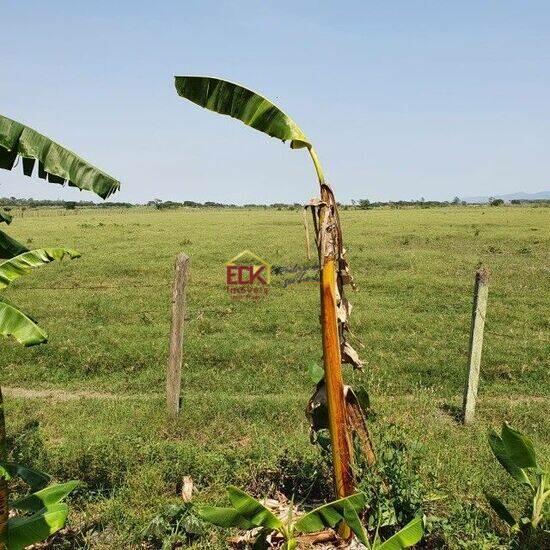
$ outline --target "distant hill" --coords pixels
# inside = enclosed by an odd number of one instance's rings
[[[550,191],[544,191],[536,193],[530,193],[520,192],[508,194],[494,195],[490,195],[495,198],[502,199],[508,202],[512,200],[527,200],[531,201],[536,200],[550,200]],[[473,197],[466,197],[461,199],[468,203],[484,203],[488,202],[490,196],[477,196]]]

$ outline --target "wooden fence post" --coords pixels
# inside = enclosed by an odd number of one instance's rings
[[[488,279],[489,275],[487,269],[482,267],[476,273],[475,281],[471,331],[469,347],[468,369],[463,401],[463,423],[468,424],[472,422],[474,418],[480,372],[484,327],[487,307],[488,289]]]
[[[308,225],[307,218],[307,209],[303,207],[303,221],[305,232],[306,245],[307,259],[311,260],[310,242]]]
[[[181,389],[181,374],[183,350],[183,332],[186,308],[186,289],[189,273],[189,258],[185,253],[181,253],[176,257],[175,268],[175,273],[172,292],[171,309],[171,325],[169,351],[169,357],[167,371],[166,387],[167,403],[167,409],[169,416],[174,417],[178,415],[180,409]]]

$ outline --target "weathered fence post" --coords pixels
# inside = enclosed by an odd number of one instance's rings
[[[308,225],[307,218],[307,209],[305,208],[304,207],[302,211],[303,215],[303,221],[305,233],[306,244],[307,260],[311,260],[310,242]]]
[[[189,271],[189,258],[185,253],[181,253],[176,257],[175,268],[175,273],[172,292],[171,309],[171,324],[168,365],[167,370],[166,388],[167,400],[167,408],[169,416],[174,417],[178,415],[180,408],[181,380],[181,373],[183,349],[183,330],[185,317],[186,303],[186,289]]]
[[[467,376],[463,400],[463,419],[464,425],[472,422],[474,418],[480,372],[484,327],[486,314],[488,293],[488,272],[486,268],[482,267],[476,273],[474,291],[471,332],[470,336],[468,366]]]

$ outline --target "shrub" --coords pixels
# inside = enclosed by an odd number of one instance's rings
[[[426,540],[427,548],[445,548],[451,550],[505,550],[511,548],[492,527],[490,516],[472,502],[454,502],[446,512],[446,516],[436,515],[428,515],[426,528],[427,534]]]
[[[374,468],[370,468],[364,463],[359,462],[356,467],[356,474],[358,481],[358,489],[366,494],[369,507],[372,512],[369,517],[368,524],[369,528],[373,528],[379,524],[383,533],[390,536],[398,528],[404,526],[422,512],[422,505],[427,495],[418,472],[420,456],[420,447],[414,444],[407,445],[402,438],[402,433],[394,426],[390,426],[384,433],[377,447],[377,463]]]

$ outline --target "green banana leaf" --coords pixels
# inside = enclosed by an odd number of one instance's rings
[[[40,511],[30,516],[22,516],[10,518],[8,522],[8,550],[21,550],[31,545],[45,540],[50,536],[65,526],[68,514],[68,505],[61,503]]]
[[[13,216],[12,216],[6,212],[2,211],[0,211],[0,223],[5,223],[8,225],[12,222]]]
[[[12,479],[12,477],[10,473],[8,471],[1,463],[0,465],[0,479],[3,480],[7,480],[5,481]]]
[[[324,377],[325,373],[323,368],[313,361],[308,368],[308,374],[311,380],[314,384],[318,384]]]
[[[38,159],[38,176],[53,183],[62,184],[68,182],[69,186],[91,191],[105,199],[120,188],[121,183],[87,162],[72,152],[32,129],[0,114],[0,167],[8,170],[12,169],[18,156],[23,160],[23,171],[25,175],[32,176],[35,163]]]
[[[414,519],[398,532],[378,546],[376,546],[377,550],[400,550],[411,547],[420,541],[423,535],[423,525],[424,521],[422,517],[419,517]]]
[[[30,318],[14,306],[2,298],[0,301],[0,335],[7,336],[12,336],[20,343],[26,346],[31,346],[47,342],[47,333],[42,329]]]
[[[506,422],[502,425],[501,434],[501,438],[512,462],[519,468],[536,468],[537,466],[535,451],[532,442],[525,436],[518,431],[514,429]]]
[[[49,509],[54,505],[66,498],[80,483],[77,479],[68,482],[49,486],[32,494],[10,502],[10,508],[25,511],[37,512],[45,508]]]
[[[243,529],[250,529],[254,527],[254,525],[233,508],[227,507],[218,507],[203,505],[205,506],[197,506],[195,509],[199,517],[203,520],[217,526],[226,528],[237,527]]]
[[[203,76],[175,76],[175,85],[178,95],[189,100],[202,107],[221,114],[230,116],[257,130],[284,141],[290,140],[291,148],[296,149],[306,147],[311,149],[311,143],[298,125],[285,113],[266,98],[238,84],[216,78]]]
[[[363,544],[368,545],[367,535],[358,515],[366,506],[366,496],[362,493],[356,493],[356,494],[331,502],[315,509],[303,516],[296,522],[295,527],[298,532],[309,533],[320,531],[328,527],[333,528],[344,519],[352,531]]]
[[[504,443],[501,437],[495,430],[490,430],[488,438],[489,444],[494,455],[502,466],[515,480],[532,488],[533,487],[531,482],[525,471],[520,467],[515,464],[510,455],[507,447]]]
[[[55,260],[60,261],[66,256],[72,259],[80,257],[80,253],[71,249],[61,248],[48,248],[44,249],[37,249],[26,252],[0,263],[0,290],[6,288],[10,283],[26,274],[34,268],[44,265]]]
[[[50,481],[50,476],[43,472],[15,463],[1,463],[0,466],[2,468],[9,474],[9,478],[18,477],[20,478],[31,487],[31,490],[36,491],[44,487]]]
[[[21,243],[11,237],[4,232],[0,230],[0,259],[8,259],[23,253],[29,251],[29,249]]]
[[[510,526],[512,527],[516,525],[517,523],[515,519],[511,514],[503,503],[496,497],[492,495],[486,493],[485,495],[490,505],[498,516]]]
[[[261,527],[265,527],[276,530],[282,528],[283,522],[257,500],[243,491],[233,486],[228,486],[227,492],[232,505],[237,512],[254,526]]]

